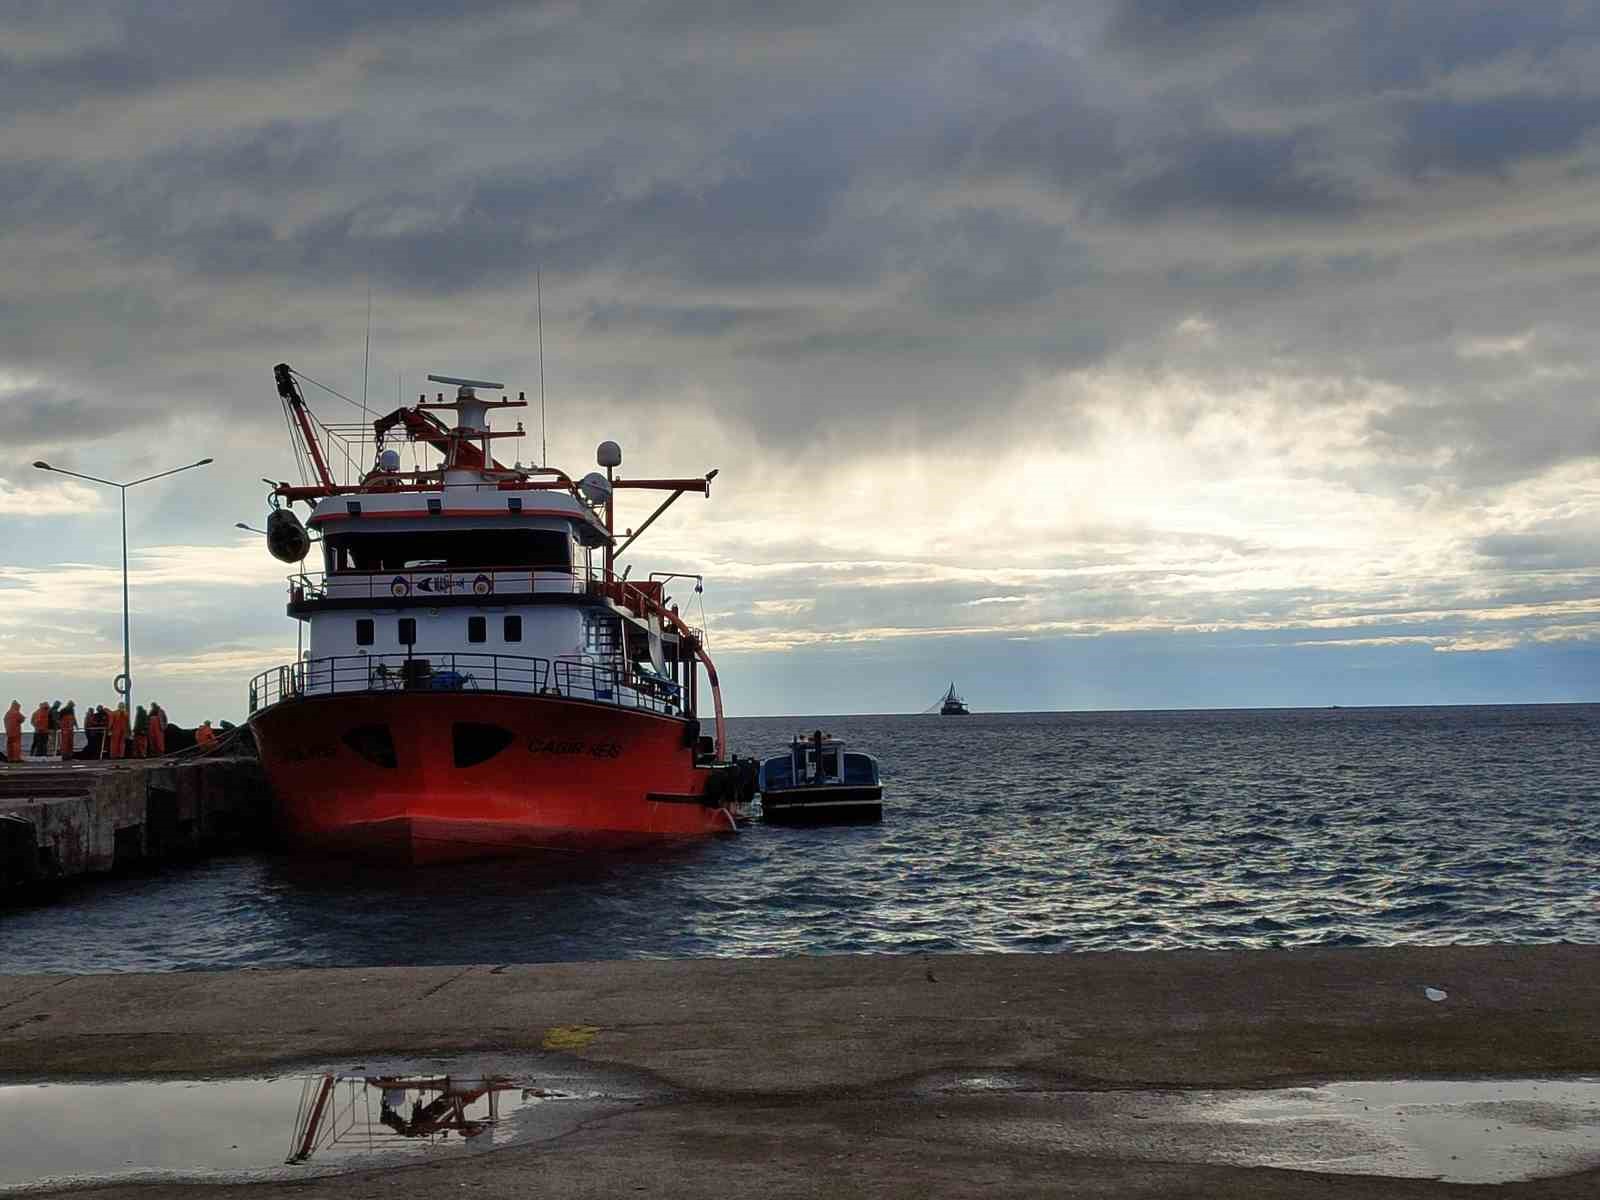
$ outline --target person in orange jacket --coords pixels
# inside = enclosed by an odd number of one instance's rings
[[[60,756],[63,761],[69,760],[75,755],[75,735],[77,727],[77,720],[75,710],[75,702],[69,701],[60,712],[58,718],[59,740],[58,744]]]
[[[31,725],[34,732],[30,749],[30,756],[37,758],[47,757],[48,752],[48,738],[50,727],[50,712],[48,703],[42,700],[31,716]]]
[[[115,759],[123,759],[129,730],[126,704],[119,704],[111,717],[108,731],[110,739],[110,758]]]
[[[20,701],[13,700],[4,718],[6,742],[6,756],[9,762],[20,762],[22,758],[22,730],[24,723],[24,716],[21,709]]]
[[[164,712],[158,704],[152,701],[149,711],[149,750],[157,758],[165,755],[165,738],[166,720]]]
[[[197,746],[210,746],[216,742],[216,735],[209,720],[205,720],[195,731],[195,741]]]

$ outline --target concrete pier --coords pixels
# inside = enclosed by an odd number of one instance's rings
[[[270,794],[258,761],[248,757],[162,758],[114,763],[9,764],[0,769],[0,894],[36,885],[256,844],[270,828]]]
[[[555,1062],[628,1070],[659,1082],[660,1095],[547,1140],[415,1166],[249,1187],[251,1200],[285,1196],[387,1197],[421,1188],[432,1194],[717,1197],[842,1196],[1395,1197],[1591,1197],[1600,1194],[1600,1171],[1590,1165],[1499,1187],[1230,1165],[1206,1158],[1207,1141],[1238,1136],[1226,1126],[1146,1126],[1139,1115],[1089,1122],[1082,1097],[1154,1089],[1233,1089],[1347,1079],[1563,1076],[1600,1073],[1600,947],[1549,946],[682,961],[72,977],[0,976],[0,1082],[108,1076],[266,1074],[298,1068],[349,1069],[379,1055],[426,1063],[432,1055],[528,1053]],[[1060,1134],[1092,1130],[1121,1138],[1089,1149]],[[212,1183],[170,1189],[193,1200],[227,1190]],[[116,1187],[96,1195],[155,1195],[161,1188]]]

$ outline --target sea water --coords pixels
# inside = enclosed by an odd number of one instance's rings
[[[784,718],[730,721],[730,749],[745,756],[779,753],[794,733],[821,728],[880,759],[885,783],[883,824],[806,830],[751,825],[738,834],[647,854],[399,870],[256,855],[76,886],[45,902],[0,911],[0,972],[81,972],[291,966],[530,962],[626,958],[818,954],[1600,941],[1600,705]]]

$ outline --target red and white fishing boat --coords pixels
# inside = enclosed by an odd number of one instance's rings
[[[504,467],[489,452],[493,439],[521,434],[490,432],[489,413],[527,401],[484,398],[501,384],[429,375],[455,392],[394,411],[360,430],[375,441],[374,465],[350,483],[335,483],[327,450],[341,439],[308,410],[292,368],[281,363],[275,375],[306,477],[302,484],[276,483],[266,533],[275,556],[302,565],[317,533],[324,569],[290,576],[288,614],[304,625],[300,660],[261,673],[250,683],[250,724],[276,797],[282,832],[293,846],[431,862],[535,851],[608,849],[733,830],[741,796],[740,771],[726,763],[722,697],[701,630],[686,624],[669,592],[702,587],[698,575],[660,572],[636,581],[617,571],[617,556],[686,491],[708,496],[715,472],[683,479],[620,478],[621,450],[611,441],[599,445],[599,471],[577,480],[552,467]],[[669,494],[626,541],[614,533],[614,494],[631,489]],[[396,441],[428,448],[422,469],[402,470]],[[701,734],[701,667],[714,709],[714,737]],[[304,526],[291,508],[302,501],[311,508]]]

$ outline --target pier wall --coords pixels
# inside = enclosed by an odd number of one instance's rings
[[[36,885],[259,844],[270,836],[270,790],[255,758],[219,757],[177,762],[170,760],[114,764],[19,765],[0,771],[0,894]]]

